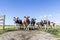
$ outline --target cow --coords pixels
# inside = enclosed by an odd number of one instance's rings
[[[44,20],[44,26],[46,30],[48,27],[50,27],[50,21],[46,20]]]
[[[14,17],[14,20],[16,29],[20,29],[21,28],[23,24],[21,19],[18,18],[20,17]]]
[[[31,26],[35,26],[36,21],[35,20],[37,19],[33,18],[31,20]]]
[[[44,25],[43,22],[37,22],[36,24],[39,29],[42,30]]]
[[[36,24],[40,29],[41,24],[40,26],[40,22],[37,22]]]
[[[55,25],[55,23],[54,22],[50,22],[50,25],[52,29]]]
[[[24,16],[25,20],[23,21],[24,29],[29,30],[29,26],[30,22],[29,18],[31,17],[27,16]]]
[[[44,26],[44,22],[45,21],[41,20],[40,25],[43,26]]]
[[[50,21],[45,20],[41,20],[40,22],[40,26],[45,27],[43,28],[48,29],[46,28],[50,26]]]
[[[45,29],[49,27],[49,28],[53,28],[55,25],[55,23],[53,22],[49,22],[51,21],[44,20],[44,25]]]

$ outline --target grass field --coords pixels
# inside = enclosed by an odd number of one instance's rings
[[[52,28],[45,30],[46,29],[41,29],[44,31],[52,34],[58,36],[56,37],[60,37],[60,26],[57,26],[55,27],[51,29]],[[15,27],[13,26],[5,26],[5,30],[2,30],[2,26],[0,26],[0,34],[2,34],[10,31],[14,31],[15,29]],[[39,27],[34,27],[37,28]]]

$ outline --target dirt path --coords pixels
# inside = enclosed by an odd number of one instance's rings
[[[14,31],[6,33],[2,35],[0,35],[0,40],[60,40],[60,38],[56,38],[52,35],[48,33],[36,30],[32,31],[31,30],[29,31],[25,31],[19,30],[21,31]]]

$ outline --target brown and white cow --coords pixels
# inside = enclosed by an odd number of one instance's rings
[[[29,18],[31,17],[27,16],[24,16],[25,20],[23,22],[24,28],[26,28],[26,30],[29,30],[29,26],[30,22]]]
[[[54,22],[50,22],[50,25],[52,29],[55,25],[55,23]]]
[[[37,22],[36,24],[39,28],[40,26],[40,22]]]

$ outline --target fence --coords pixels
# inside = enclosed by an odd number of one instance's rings
[[[0,17],[0,25],[2,25],[4,31],[5,25],[5,15],[1,16]]]

